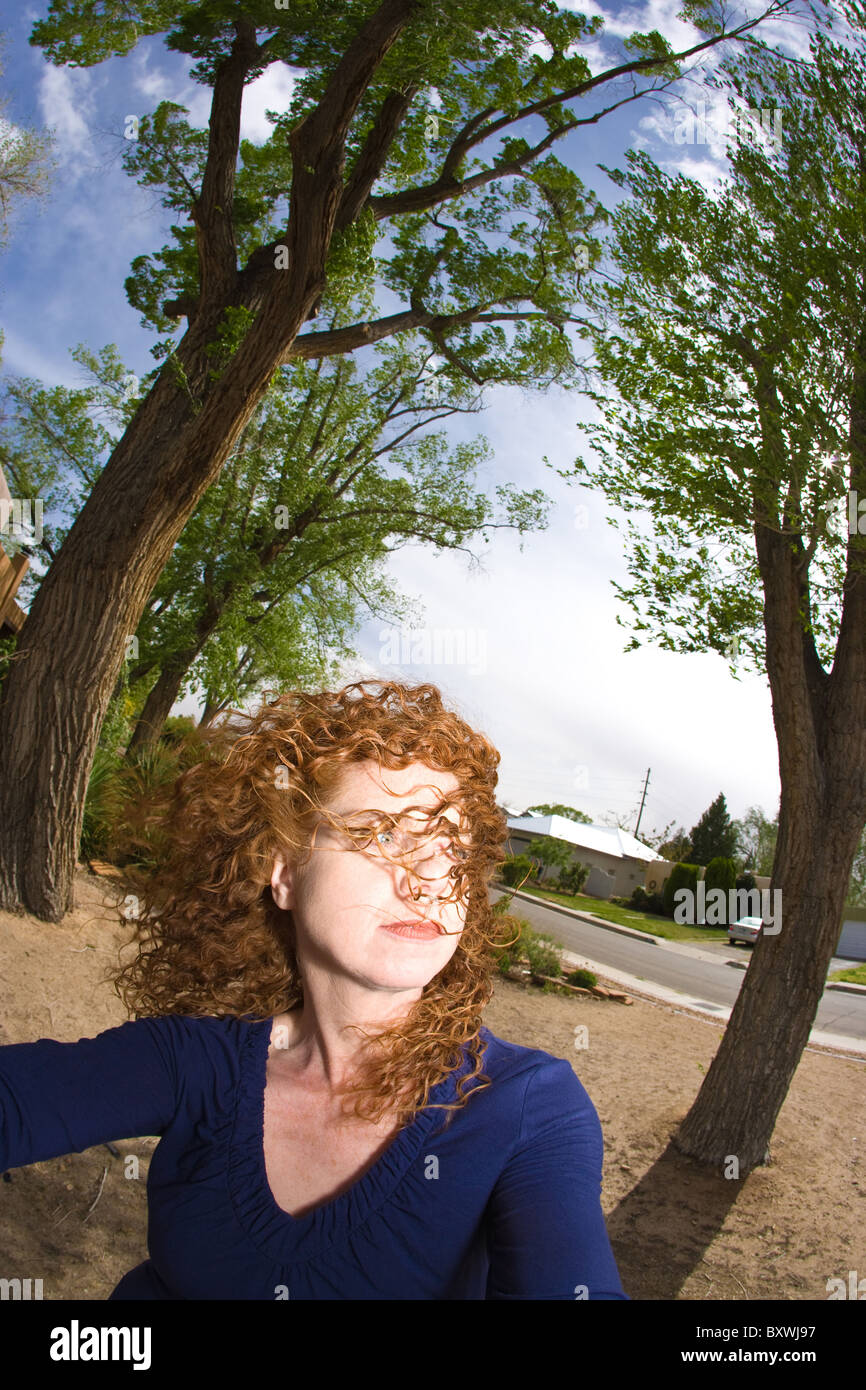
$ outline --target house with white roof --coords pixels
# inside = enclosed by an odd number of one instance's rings
[[[507,855],[525,854],[532,840],[547,837],[566,841],[574,847],[573,862],[590,866],[590,873],[583,891],[595,897],[630,896],[635,887],[644,883],[647,863],[659,860],[658,854],[629,833],[617,827],[582,823],[557,815],[507,816],[508,838],[505,847]],[[558,877],[558,870],[543,869],[538,879]]]

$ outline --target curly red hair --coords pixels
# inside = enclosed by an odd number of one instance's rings
[[[156,870],[126,873],[131,883],[138,879],[137,956],[115,976],[115,990],[135,1016],[174,1013],[266,1019],[302,1003],[303,990],[294,949],[291,914],[276,907],[269,884],[277,852],[303,854],[339,783],[347,763],[373,761],[381,769],[399,769],[415,762],[456,775],[459,786],[448,798],[460,805],[471,849],[457,872],[466,903],[465,924],[453,956],[398,1025],[372,1036],[350,1095],[355,1116],[376,1122],[392,1111],[405,1123],[428,1104],[430,1090],[460,1065],[465,1044],[473,1068],[460,1079],[452,1112],[491,1082],[480,1072],[485,1046],[479,1035],[482,1012],[492,993],[496,953],[508,928],[492,911],[487,890],[494,867],[503,860],[507,826],[494,797],[500,755],[490,742],[445,706],[436,685],[356,681],[337,691],[283,693],[250,716],[233,710],[225,723],[202,733],[200,759],[174,781],[168,804],[147,812],[159,818],[166,849]]]

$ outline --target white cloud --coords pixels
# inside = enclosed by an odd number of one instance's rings
[[[179,82],[176,75],[150,66],[154,51],[142,48],[136,51],[134,58],[136,70],[132,85],[147,101],[148,109],[152,109],[162,101],[170,101],[183,106],[188,110],[190,123],[197,128],[206,127],[209,118],[211,99],[211,90],[185,78]]]
[[[10,327],[4,333],[2,348],[2,369],[9,374],[36,378],[46,386],[61,385],[71,387],[79,385],[76,375],[79,370],[67,353],[59,359],[46,355],[36,346],[22,337]]]
[[[591,0],[559,0],[563,8],[574,10],[591,18],[599,16],[603,19],[606,33],[621,38],[628,37],[635,32],[647,33],[656,29],[676,47],[686,47],[695,41],[697,32],[693,26],[685,23],[676,16],[682,7],[681,0],[649,0],[646,4],[620,6],[614,11],[609,7],[604,7]]]
[[[84,114],[91,106],[91,86],[90,73],[46,65],[39,82],[39,102],[44,122],[54,131],[61,153],[80,153],[91,148],[92,144],[91,132]]]
[[[266,117],[266,110],[281,112],[287,110],[295,84],[295,76],[289,67],[282,63],[274,63],[269,66],[261,76],[247,86],[244,92],[241,127],[241,137],[260,144],[268,139],[273,132],[273,127]]]
[[[136,55],[135,90],[145,98],[150,109],[162,101],[172,101],[187,108],[190,122],[195,128],[204,129],[210,119],[211,89],[152,65],[153,54],[142,49]],[[294,87],[295,75],[284,63],[274,63],[244,89],[241,123],[241,137],[262,144],[272,133],[273,128],[266,118],[266,110],[282,111],[287,108]]]

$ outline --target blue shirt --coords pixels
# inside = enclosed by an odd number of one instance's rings
[[[404,1127],[370,1169],[345,1192],[296,1219],[278,1207],[267,1181],[262,1140],[264,1096],[272,1020],[170,1016],[134,1020],[73,1044],[45,1039],[0,1047],[0,1171],[129,1137],[159,1135],[147,1176],[149,1259],[124,1275],[110,1299],[342,1300],[625,1299],[600,1206],[603,1142],[597,1112],[569,1063],[540,1050],[509,1043],[480,1028],[487,1045],[481,1068],[492,1083],[453,1113],[426,1108]],[[430,1092],[432,1102],[453,1100],[458,1077],[472,1070],[465,1051],[459,1068]]]

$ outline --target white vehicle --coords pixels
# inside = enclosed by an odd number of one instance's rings
[[[728,936],[730,945],[736,945],[742,942],[748,945],[754,945],[761,932],[763,921],[762,917],[744,916],[728,926]]]

